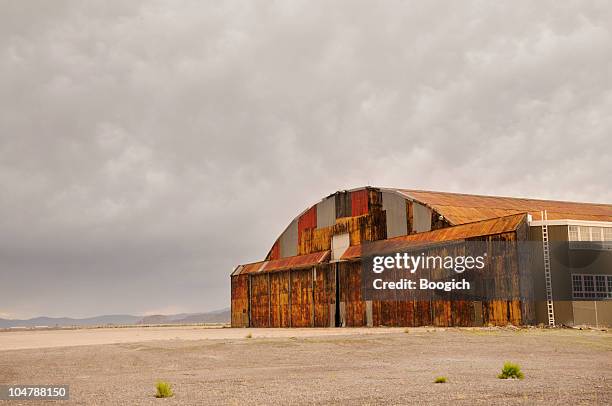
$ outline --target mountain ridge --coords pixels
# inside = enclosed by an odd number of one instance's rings
[[[165,315],[155,315],[141,316],[125,314],[104,315],[84,318],[56,317],[41,316],[28,319],[6,319],[0,318],[0,328],[31,327],[54,327],[87,326],[122,325],[155,324],[178,324],[201,323],[227,323],[230,319],[230,308],[225,308],[208,312],[196,313],[184,313]]]

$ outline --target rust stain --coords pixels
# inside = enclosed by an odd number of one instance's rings
[[[311,230],[317,228],[317,213],[316,206],[317,205],[313,206],[300,216],[298,220],[298,246],[301,242],[302,238],[302,234],[307,230]]]
[[[406,236],[401,236],[385,240],[373,242],[370,248],[374,252],[383,252],[403,249],[418,244],[423,243],[458,240],[469,238],[498,234],[516,230],[525,219],[526,214],[519,214],[510,216],[450,227],[427,232],[419,233]],[[342,257],[342,259],[353,259],[361,256],[362,246],[355,246],[349,247]]]
[[[283,258],[275,260],[264,261],[243,265],[239,274],[246,274],[263,273],[276,271],[293,268],[299,268],[311,266],[321,263],[327,260],[330,254],[329,250],[310,254]]]
[[[368,202],[368,189],[363,189],[351,192],[351,198],[350,196],[351,204],[351,216],[355,217],[363,215],[368,214],[369,205]]]

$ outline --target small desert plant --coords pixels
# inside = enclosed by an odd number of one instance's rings
[[[506,362],[503,367],[501,372],[498,376],[499,379],[509,379],[507,378],[516,379],[523,379],[524,375],[521,371],[519,365],[511,362]]]
[[[252,333],[248,333],[248,334],[244,337],[248,339],[252,338]]]
[[[156,383],[156,390],[157,388],[156,398],[164,398],[171,397],[173,396],[173,392],[170,384],[166,382],[162,381],[160,381]]]
[[[404,331],[404,333],[409,334],[410,332],[410,331],[407,327]]]
[[[445,383],[447,382],[447,378],[443,376],[440,376],[435,378],[434,383]]]

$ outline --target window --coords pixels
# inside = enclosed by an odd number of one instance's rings
[[[612,299],[612,275],[596,275],[572,274],[572,283],[573,299]]]
[[[571,225],[568,228],[568,238],[570,242],[569,247],[572,249],[597,249],[612,250],[612,227],[581,226]]]
[[[596,297],[599,298],[607,298],[607,287],[606,281],[607,277],[604,275],[595,275],[595,283]]]
[[[576,298],[583,298],[582,277],[581,275],[572,275],[572,285],[573,297]]]
[[[569,241],[580,241],[578,230],[578,227],[576,226],[569,226]]]

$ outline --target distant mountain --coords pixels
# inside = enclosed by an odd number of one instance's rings
[[[143,317],[128,315],[104,315],[95,317],[79,319],[62,317],[57,318],[51,317],[38,317],[25,320],[0,319],[0,328],[21,327],[28,327],[45,326],[49,327],[64,326],[86,326],[109,325],[114,325],[135,324]]]
[[[228,323],[230,320],[230,308],[204,313],[183,314],[173,315],[152,315],[143,317],[137,324],[184,324],[207,323]]]
[[[81,319],[61,317],[57,318],[49,317],[40,317],[24,320],[0,319],[0,328],[25,327],[40,327],[44,326],[49,327],[86,326],[123,325],[148,324],[182,324],[205,323],[226,323],[230,321],[230,308],[203,313],[184,313],[172,315],[157,315],[145,316],[123,315],[106,315]]]

